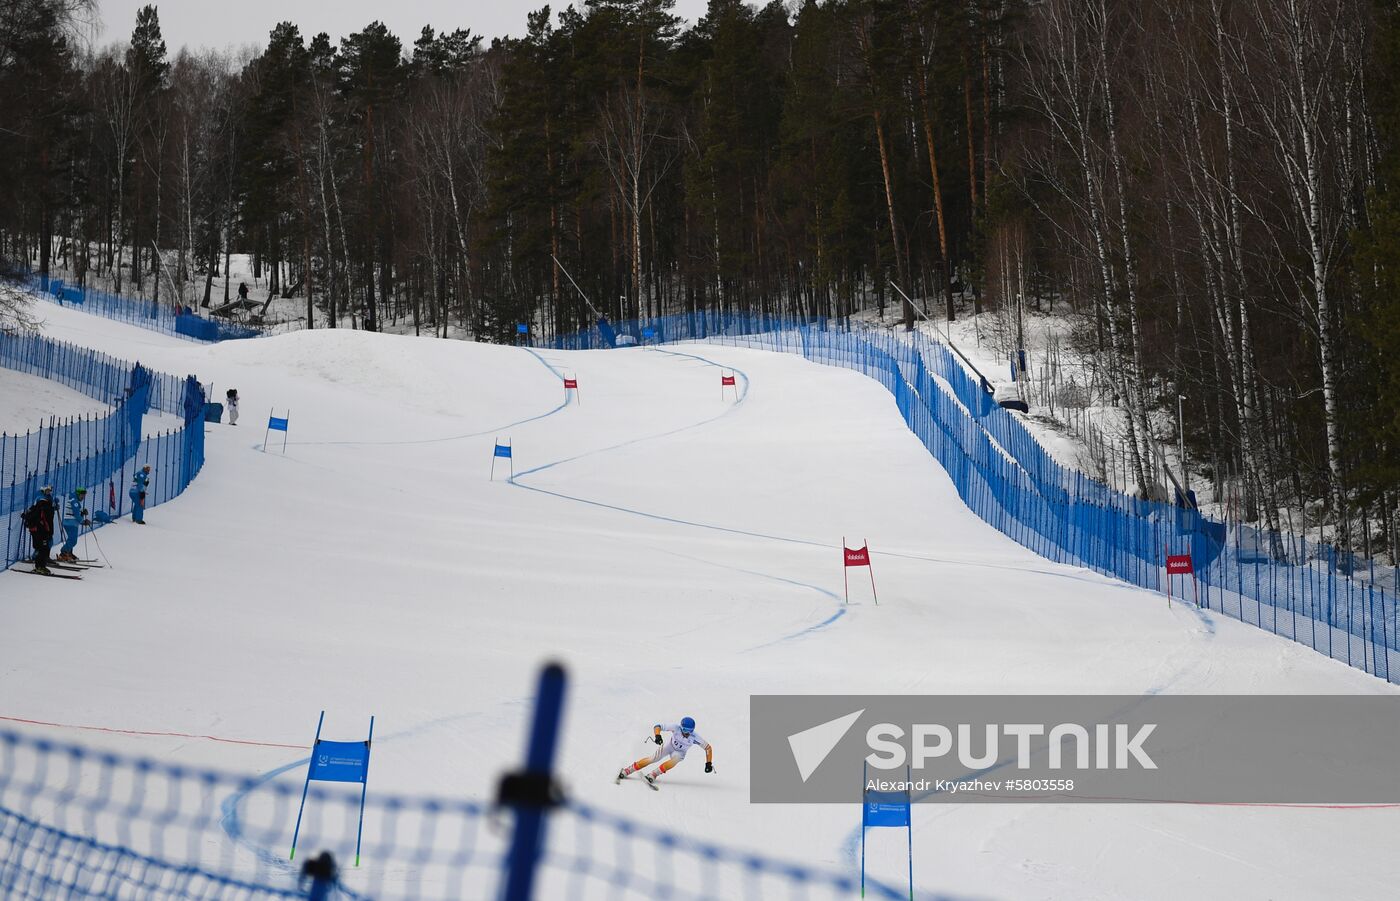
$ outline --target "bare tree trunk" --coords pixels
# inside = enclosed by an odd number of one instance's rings
[[[910,0],[911,19],[919,24],[917,31],[919,58],[916,64],[916,84],[918,92],[918,105],[930,172],[933,195],[936,227],[940,257],[939,292],[946,297],[946,321],[954,321],[956,316],[949,269],[950,265],[944,204],[929,105],[929,95],[927,81],[927,61],[932,51],[931,42],[925,32],[912,0]]]
[[[1105,126],[1108,138],[1108,153],[1116,194],[1119,235],[1125,273],[1124,282],[1126,293],[1130,343],[1124,355],[1126,388],[1132,397],[1127,406],[1130,420],[1135,418],[1146,448],[1150,451],[1153,440],[1148,419],[1141,350],[1142,342],[1138,296],[1138,280],[1136,258],[1131,239],[1131,227],[1128,217],[1123,157],[1119,145],[1115,103],[1112,88],[1112,70],[1107,50],[1108,14],[1105,0],[1099,0],[1097,30],[1099,61],[1099,81],[1103,96]],[[1148,496],[1151,487],[1147,472],[1134,448],[1133,463],[1138,484],[1143,496]],[[1130,422],[1130,437],[1134,431]]]
[[[856,36],[864,60],[871,114],[875,125],[890,232],[891,247],[894,257],[897,276],[901,289],[906,289],[908,285],[900,237],[890,161],[890,154],[887,144],[881,100],[877,82],[879,67],[871,37],[872,22],[867,14],[857,18],[855,25]],[[903,320],[906,329],[912,329],[914,316],[912,305],[902,297]]]

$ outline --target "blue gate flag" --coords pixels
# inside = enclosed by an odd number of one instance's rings
[[[863,790],[861,836],[861,895],[864,896],[865,880],[865,834],[868,829],[884,827],[906,828],[909,860],[909,898],[913,901],[914,891],[912,868],[912,832],[911,799],[912,771],[907,765],[903,790],[871,790],[868,763],[863,763]]]
[[[362,741],[338,742],[321,739],[320,735],[324,720],[324,709],[320,714],[293,836],[289,860],[294,859],[296,846],[310,782],[316,781],[357,783],[361,785],[361,798],[355,857],[355,866],[359,867],[369,761],[375,717],[370,718],[368,738]]]
[[[510,460],[511,478],[514,479],[512,448],[510,444],[504,445],[500,444],[498,437],[494,442],[494,448],[490,472],[490,478],[494,481],[494,468],[497,459],[504,458]]]
[[[309,779],[318,781],[363,783],[366,779],[369,757],[369,745],[368,741],[346,742],[334,742],[320,739],[315,745],[311,759]]]
[[[884,827],[905,827],[910,825],[910,805],[907,794],[902,792],[877,792],[871,791],[866,793],[864,804],[864,824],[867,828]]]
[[[271,408],[269,414],[269,419],[263,446],[263,451],[266,452],[267,446],[267,441],[271,431],[281,431],[284,435],[283,453],[285,454],[289,427],[290,410],[288,410],[286,415],[280,418],[275,416],[275,408]]]
[[[528,333],[529,329],[527,323],[518,323],[516,329],[517,333],[523,335]]]

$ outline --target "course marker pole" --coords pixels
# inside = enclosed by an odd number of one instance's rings
[[[362,793],[357,831],[357,840],[355,862],[355,867],[359,866],[360,861],[361,843],[366,795],[367,791],[367,781],[369,761],[369,750],[372,744],[372,740],[375,716],[371,715],[369,733],[365,743],[366,747],[366,753],[364,779],[362,783]]]
[[[865,565],[868,570],[872,587],[872,592],[876,605],[878,605],[878,594],[876,590],[875,581],[873,577],[873,560],[868,547],[868,538],[863,538],[864,548],[866,555],[866,561]]]
[[[308,767],[304,788],[293,837],[289,859],[294,859],[296,844],[309,787],[311,767]],[[319,739],[324,719],[324,710],[322,710],[319,718],[315,736],[312,747],[313,755]]]

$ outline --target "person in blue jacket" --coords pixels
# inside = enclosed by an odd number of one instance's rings
[[[151,468],[148,464],[135,473],[129,493],[132,504],[132,520],[137,524],[145,524],[144,517],[144,511]]]
[[[86,492],[86,488],[79,487],[65,497],[62,507],[62,523],[65,533],[65,539],[57,560],[70,562],[78,560],[74,552],[81,527],[91,525],[87,510],[84,506]]]

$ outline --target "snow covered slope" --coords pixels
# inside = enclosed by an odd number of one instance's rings
[[[0,434],[21,435],[47,425],[52,417],[61,421],[73,418],[104,415],[110,411],[108,405],[54,381],[0,367]]]
[[[1387,684],[1282,639],[1032,555],[973,517],[874,381],[792,356],[700,345],[566,354],[338,330],[203,347],[46,306],[49,334],[228,388],[244,397],[240,426],[210,426],[207,468],[182,497],[149,513],[145,530],[121,523],[98,534],[115,566],[74,583],[0,574],[0,715],[64,723],[309,744],[317,711],[326,708],[328,737],[352,736],[376,713],[375,788],[488,799],[498,774],[519,758],[534,671],[545,658],[563,659],[572,676],[561,768],[571,793],[592,804],[727,844],[853,872],[859,814],[852,806],[757,806],[747,803],[750,693],[898,693],[1389,692]],[[1389,898],[1400,872],[1390,848],[1400,811],[1142,806],[940,806],[915,809],[915,876],[924,889],[977,898]],[[611,779],[655,723],[686,714],[715,746],[718,774],[707,776],[692,755],[657,794]],[[61,733],[173,761],[264,773],[296,760],[299,752],[169,738]],[[841,536],[869,540],[881,594],[878,608],[859,579],[842,605]],[[264,412],[273,407],[292,421],[287,454],[262,452]],[[871,871],[897,884],[904,867],[901,842],[872,843]],[[514,444],[516,481],[487,481],[495,437]],[[738,371],[741,402],[721,401],[718,366]],[[566,399],[559,373],[578,373],[582,403]]]

